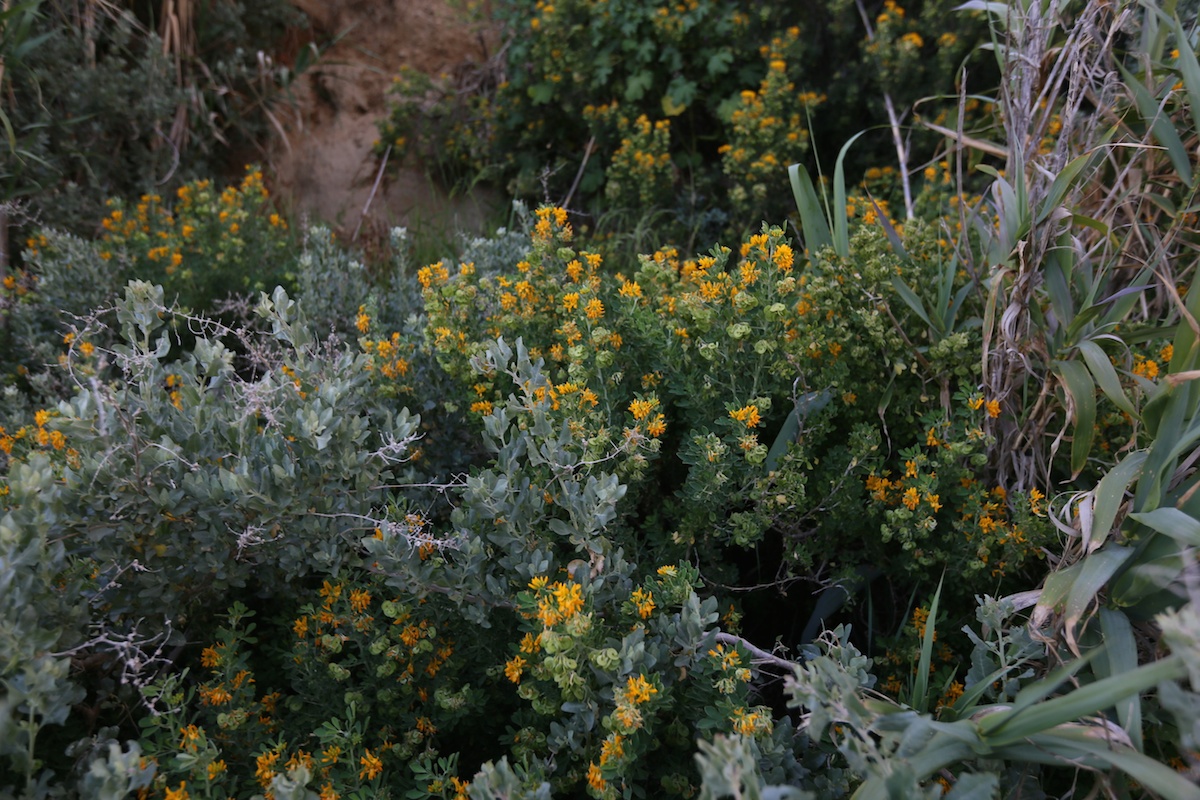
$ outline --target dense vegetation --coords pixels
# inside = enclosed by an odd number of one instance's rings
[[[507,1],[493,9],[509,45],[454,84],[412,72],[398,77],[395,111],[382,125],[380,156],[418,157],[448,183],[498,182],[515,200],[510,225],[429,263],[412,263],[419,244],[400,228],[370,265],[325,229],[282,217],[258,168],[232,179],[183,156],[166,185],[155,145],[127,131],[161,129],[180,75],[213,75],[159,59],[150,4],[104,5],[105,25],[83,27],[56,3],[13,3],[2,13],[11,190],[3,221],[25,239],[0,290],[0,796],[31,797],[507,798],[589,797],[1200,797],[1199,547],[1200,339],[1195,176],[1200,97],[1194,8],[1125,3],[829,4],[802,21],[784,3],[690,0],[659,8],[625,0]],[[37,103],[38,60],[82,32],[115,61],[88,55],[71,67],[80,85],[135,86],[147,70],[166,88],[143,122],[84,111],[98,92]],[[39,136],[83,118],[96,126],[87,141],[130,155],[126,168]],[[216,2],[203,7],[237,39],[287,23]]]

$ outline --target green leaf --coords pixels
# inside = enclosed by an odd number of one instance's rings
[[[1124,698],[1150,689],[1167,680],[1176,680],[1186,675],[1186,669],[1181,659],[1174,655],[1144,666],[1132,672],[1103,679],[1081,687],[1061,696],[1019,710],[1015,709],[990,715],[980,721],[980,732],[986,742],[994,747],[1002,747],[1048,731],[1057,726],[1091,716],[1113,706]]]
[[[549,103],[554,98],[554,86],[548,83],[540,83],[530,87],[527,91],[529,96],[535,105],[541,105]]]
[[[1075,629],[1088,609],[1095,601],[1100,591],[1109,580],[1127,561],[1132,553],[1130,548],[1111,546],[1109,548],[1092,553],[1081,562],[1082,566],[1074,581],[1067,598],[1064,610],[1064,627],[1068,644],[1075,648]]]
[[[1193,179],[1188,152],[1179,135],[1172,120],[1148,89],[1131,73],[1118,62],[1117,67],[1121,73],[1126,85],[1132,93],[1140,115],[1145,123],[1149,126],[1155,140],[1166,149],[1176,171],[1190,188]]]
[[[730,48],[726,47],[717,51],[709,57],[706,67],[709,75],[713,77],[727,73],[734,60],[734,54]]]
[[[1133,520],[1169,537],[1183,545],[1195,547],[1200,547],[1200,522],[1190,515],[1179,509],[1171,507],[1161,507],[1151,511],[1142,513],[1132,513],[1128,516]]]
[[[1055,361],[1053,367],[1062,379],[1064,387],[1070,397],[1073,411],[1073,437],[1071,451],[1072,478],[1077,477],[1086,464],[1095,434],[1096,403],[1095,396],[1095,386],[1087,369],[1083,364],[1075,361]]]
[[[944,575],[938,586],[930,604],[929,614],[924,629],[917,671],[914,681],[911,701],[913,708],[920,712],[924,712],[928,710],[931,698],[928,697],[928,684],[940,595],[944,579]]]
[[[653,84],[654,78],[653,72],[646,70],[642,70],[630,76],[627,80],[624,95],[625,100],[632,102],[641,99]]]
[[[1077,157],[1067,164],[1056,177],[1049,190],[1036,219],[1037,224],[1043,223],[1058,206],[1079,176],[1094,158],[1098,158],[1098,153],[1091,153]]]
[[[826,390],[821,392],[809,392],[798,399],[793,410],[785,420],[767,455],[764,468],[769,472],[776,469],[779,460],[786,451],[789,444],[794,440],[803,419],[812,413],[819,411],[828,405],[832,397],[830,391]]]
[[[832,244],[830,229],[819,199],[807,170],[801,164],[791,164],[788,169],[789,177],[797,209],[801,222],[801,233],[804,238],[805,246],[811,255],[815,255],[819,250]]]
[[[1092,493],[1094,504],[1090,537],[1090,542],[1085,541],[1085,551],[1088,552],[1104,543],[1111,532],[1121,505],[1125,502],[1125,494],[1129,486],[1138,476],[1147,455],[1145,451],[1130,453],[1117,465],[1108,471]]]
[[[1129,748],[1111,743],[1101,730],[1069,729],[1055,731],[1032,738],[1034,746],[1051,753],[1062,752],[1065,761],[1079,761],[1081,755],[1107,766],[1122,771],[1154,794],[1170,800],[1200,800],[1200,789],[1183,775],[1158,761]],[[1121,680],[1119,675],[1114,680]]]
[[[834,198],[834,206],[831,212],[833,220],[833,244],[836,252],[843,258],[849,258],[849,247],[848,220],[846,214],[847,196],[844,172],[844,161],[850,147],[863,135],[868,131],[863,130],[856,134],[847,141],[840,150],[836,160],[833,180]]]
[[[1189,111],[1192,118],[1193,131],[1200,130],[1200,66],[1191,45],[1192,39],[1184,30],[1178,17],[1173,17],[1171,21],[1174,29],[1175,38],[1178,45],[1179,55],[1177,62],[1187,94]]]
[[[959,774],[953,787],[949,793],[943,796],[945,800],[990,800],[1000,794],[999,787],[999,778],[996,774],[988,773],[966,773]]]
[[[1093,377],[1101,390],[1116,406],[1136,419],[1138,414],[1135,408],[1122,389],[1119,379],[1111,362],[1099,345],[1090,340],[1085,340],[1077,345]]]
[[[1128,617],[1122,612],[1107,608],[1100,608],[1099,615],[1103,639],[1107,646],[1102,657],[1097,659],[1094,669],[1099,679],[1133,672],[1138,666],[1138,649]],[[1117,703],[1116,708],[1121,726],[1128,734],[1135,749],[1143,751],[1142,721],[1140,695],[1134,694]]]
[[[939,334],[946,333],[939,325],[935,325],[927,313],[922,300],[908,285],[897,276],[893,275],[891,279],[892,286],[909,308],[933,331]]]

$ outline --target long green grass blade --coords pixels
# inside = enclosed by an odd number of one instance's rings
[[[1130,673],[1138,667],[1138,649],[1128,617],[1123,612],[1102,607],[1099,611],[1099,618],[1106,647],[1103,656],[1098,659],[1094,666],[1098,679]],[[1134,694],[1116,703],[1116,711],[1122,727],[1129,736],[1134,748],[1140,752],[1144,747],[1142,731],[1141,696]]]
[[[1090,340],[1086,340],[1078,344],[1078,348],[1088,368],[1100,389],[1116,406],[1136,419],[1138,413],[1122,388],[1114,367],[1108,357],[1097,343]]]
[[[1170,537],[1183,545],[1195,547],[1200,547],[1200,522],[1190,515],[1180,509],[1169,507],[1161,507],[1152,511],[1141,513],[1130,513],[1130,518],[1154,530]]]
[[[791,164],[788,169],[789,178],[801,223],[801,230],[806,248],[811,255],[815,255],[817,251],[833,244],[829,225],[819,199],[807,170],[801,164]]]
[[[891,281],[893,288],[905,303],[931,330],[942,336],[945,332],[940,326],[940,318],[930,316],[926,310],[922,300],[908,285],[897,276],[893,275]]]
[[[1093,553],[1081,562],[1083,565],[1072,586],[1067,598],[1064,610],[1064,631],[1068,644],[1072,650],[1078,650],[1076,643],[1076,628],[1089,608],[1094,604],[1100,591],[1111,578],[1128,560],[1133,552],[1128,548],[1112,546]]]
[[[945,800],[990,800],[1000,794],[999,787],[999,776],[993,773],[967,773],[959,775],[953,787],[949,793],[943,796]]]
[[[1097,155],[1093,153],[1079,156],[1069,162],[1055,178],[1044,200],[1036,218],[1036,223],[1043,223],[1060,204],[1084,170]]]
[[[1092,731],[1081,729],[1057,730],[1032,738],[1032,744],[1045,752],[1063,754],[1064,761],[1079,762],[1081,756],[1091,762],[1093,766],[1115,768],[1125,773],[1156,795],[1171,800],[1200,800],[1200,788],[1179,773],[1162,763],[1127,747],[1113,744],[1107,740],[1102,729]]]
[[[1189,111],[1191,115],[1194,131],[1200,131],[1200,65],[1190,44],[1191,40],[1184,30],[1178,17],[1172,17],[1172,22],[1179,53],[1177,62],[1187,95]]]
[[[927,697],[930,668],[937,617],[942,586],[941,579],[930,603],[929,615],[925,625],[918,664],[917,673],[914,679],[911,701],[913,708],[920,712],[928,711],[931,699]]]
[[[1093,492],[1094,504],[1090,541],[1084,548],[1088,551],[1103,544],[1111,532],[1118,513],[1125,500],[1125,495],[1129,486],[1138,476],[1147,455],[1145,451],[1138,451],[1128,455],[1117,465],[1107,472]]]
[[[863,130],[856,134],[847,141],[840,150],[836,160],[833,179],[834,205],[830,212],[833,220],[833,243],[835,251],[843,258],[849,258],[849,246],[848,221],[846,213],[847,199],[844,162],[849,149],[855,141],[868,131]]]
[[[986,717],[980,723],[981,733],[988,744],[999,747],[1026,739],[1060,725],[1094,715],[1114,705],[1127,696],[1149,690],[1164,681],[1179,679],[1187,674],[1186,668],[1179,656],[1172,655],[1128,673],[1097,681],[1060,696],[1017,711],[1002,712]],[[987,731],[983,731],[984,724],[994,721]]]
[[[1053,368],[1059,375],[1070,398],[1073,411],[1073,434],[1070,460],[1073,479],[1083,470],[1090,452],[1095,433],[1096,404],[1095,393],[1095,385],[1086,367],[1077,361],[1054,361]]]
[[[1187,150],[1170,118],[1160,110],[1158,102],[1146,87],[1130,72],[1118,62],[1117,67],[1133,95],[1135,103],[1144,122],[1148,125],[1155,140],[1166,149],[1175,170],[1189,188],[1192,184],[1193,178]]]

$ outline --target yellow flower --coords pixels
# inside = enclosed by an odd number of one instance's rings
[[[624,750],[623,745],[624,739],[620,734],[612,733],[605,740],[602,746],[600,761],[600,765],[602,766],[613,760],[618,759],[624,756]]]
[[[356,589],[350,593],[350,604],[353,610],[357,613],[362,613],[368,608],[371,601],[371,595],[366,590]]]
[[[954,680],[946,690],[944,695],[939,700],[938,707],[951,706],[961,697],[964,691],[964,687],[962,683]]]
[[[364,755],[360,759],[360,763],[362,767],[359,774],[359,780],[374,780],[381,772],[383,767],[382,763],[378,757],[371,753],[370,749],[365,749]]]
[[[365,306],[360,305],[356,319],[356,327],[360,333],[364,334],[368,333],[370,324],[370,317],[365,312]]]
[[[729,416],[736,421],[743,422],[747,428],[752,428],[757,427],[760,423],[760,414],[758,408],[752,404],[739,409],[729,412]]]
[[[649,701],[653,695],[658,694],[658,689],[646,679],[644,675],[640,675],[628,677],[626,687],[622,693],[626,702],[632,705],[639,705]]]
[[[1159,373],[1159,366],[1156,361],[1139,356],[1135,357],[1135,364],[1133,369],[1133,373],[1149,380],[1155,379]]]
[[[604,792],[608,784],[603,777],[599,766],[593,762],[589,764],[587,777],[587,781],[590,788],[599,793]]]
[[[585,314],[590,321],[595,321],[603,317],[605,310],[601,301],[597,298],[591,298],[585,306]]]
[[[568,293],[563,296],[562,301],[563,310],[568,312],[576,309],[578,305],[579,297],[578,293]]]
[[[903,504],[910,510],[915,510],[919,502],[919,495],[917,489],[914,487],[909,487],[904,493],[902,500]]]
[[[279,752],[269,752],[261,754],[256,757],[256,771],[255,776],[261,786],[265,787],[269,786],[276,773],[273,768],[279,757]]]
[[[221,662],[221,656],[214,647],[210,646],[205,648],[201,654],[201,665],[207,668],[212,668],[218,666]]]
[[[553,592],[558,609],[562,619],[568,619],[582,610],[584,604],[581,585],[574,583],[566,584],[557,582],[553,588]]]
[[[218,776],[226,771],[227,767],[225,760],[218,760],[207,765],[207,776],[209,781],[215,780]]]
[[[1001,410],[999,400],[991,400],[986,403],[986,412],[989,417],[994,419],[999,417]]]
[[[631,594],[631,599],[636,609],[639,616],[643,619],[648,619],[652,614],[656,606],[652,593],[640,587]]]
[[[658,406],[658,400],[652,397],[648,399],[636,399],[631,402],[628,410],[633,415],[634,419],[639,421],[647,417],[654,408]]]
[[[165,800],[189,800],[190,795],[188,793],[186,789],[186,781],[182,781],[177,789],[167,789],[165,795]]]
[[[631,298],[638,298],[642,297],[642,291],[640,285],[636,282],[623,282],[619,292],[620,296]]]
[[[180,748],[183,749],[195,751],[198,745],[203,738],[203,731],[197,726],[193,724],[184,727],[181,731],[182,737]]]
[[[793,266],[794,260],[794,253],[791,247],[786,244],[780,244],[775,250],[773,259],[777,267],[784,272],[790,272]]]
[[[647,426],[647,434],[652,437],[658,438],[664,434],[666,429],[665,418],[663,414],[658,414]]]
[[[1030,512],[1036,515],[1041,515],[1043,512],[1039,502],[1045,498],[1045,495],[1036,488],[1031,488],[1028,494],[1030,505]]]
[[[527,664],[526,660],[520,655],[516,655],[506,663],[504,672],[506,677],[515,684],[519,684],[522,677],[524,668]]]

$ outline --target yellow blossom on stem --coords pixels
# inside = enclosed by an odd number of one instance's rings
[[[605,310],[602,302],[597,298],[592,298],[587,303],[584,310],[585,314],[590,321],[595,321],[603,317]]]
[[[631,599],[639,616],[643,619],[648,619],[652,614],[656,606],[652,593],[640,587],[631,594]]]
[[[524,668],[527,664],[526,660],[520,655],[516,655],[506,663],[504,671],[507,678],[514,684],[519,684],[523,674]]]
[[[739,409],[729,412],[729,416],[736,421],[743,422],[747,428],[752,428],[757,427],[760,423],[760,413],[758,409],[755,405],[751,404]]]
[[[622,693],[625,701],[631,705],[639,705],[648,702],[652,696],[658,693],[658,689],[646,679],[644,675],[640,675],[628,677],[626,686]]]
[[[362,768],[359,773],[359,780],[373,780],[382,772],[383,766],[381,760],[368,749],[365,749],[364,754],[360,759],[360,764]]]
[[[607,782],[603,777],[599,766],[593,762],[589,764],[587,777],[587,781],[590,788],[599,793],[604,791],[607,786]]]

